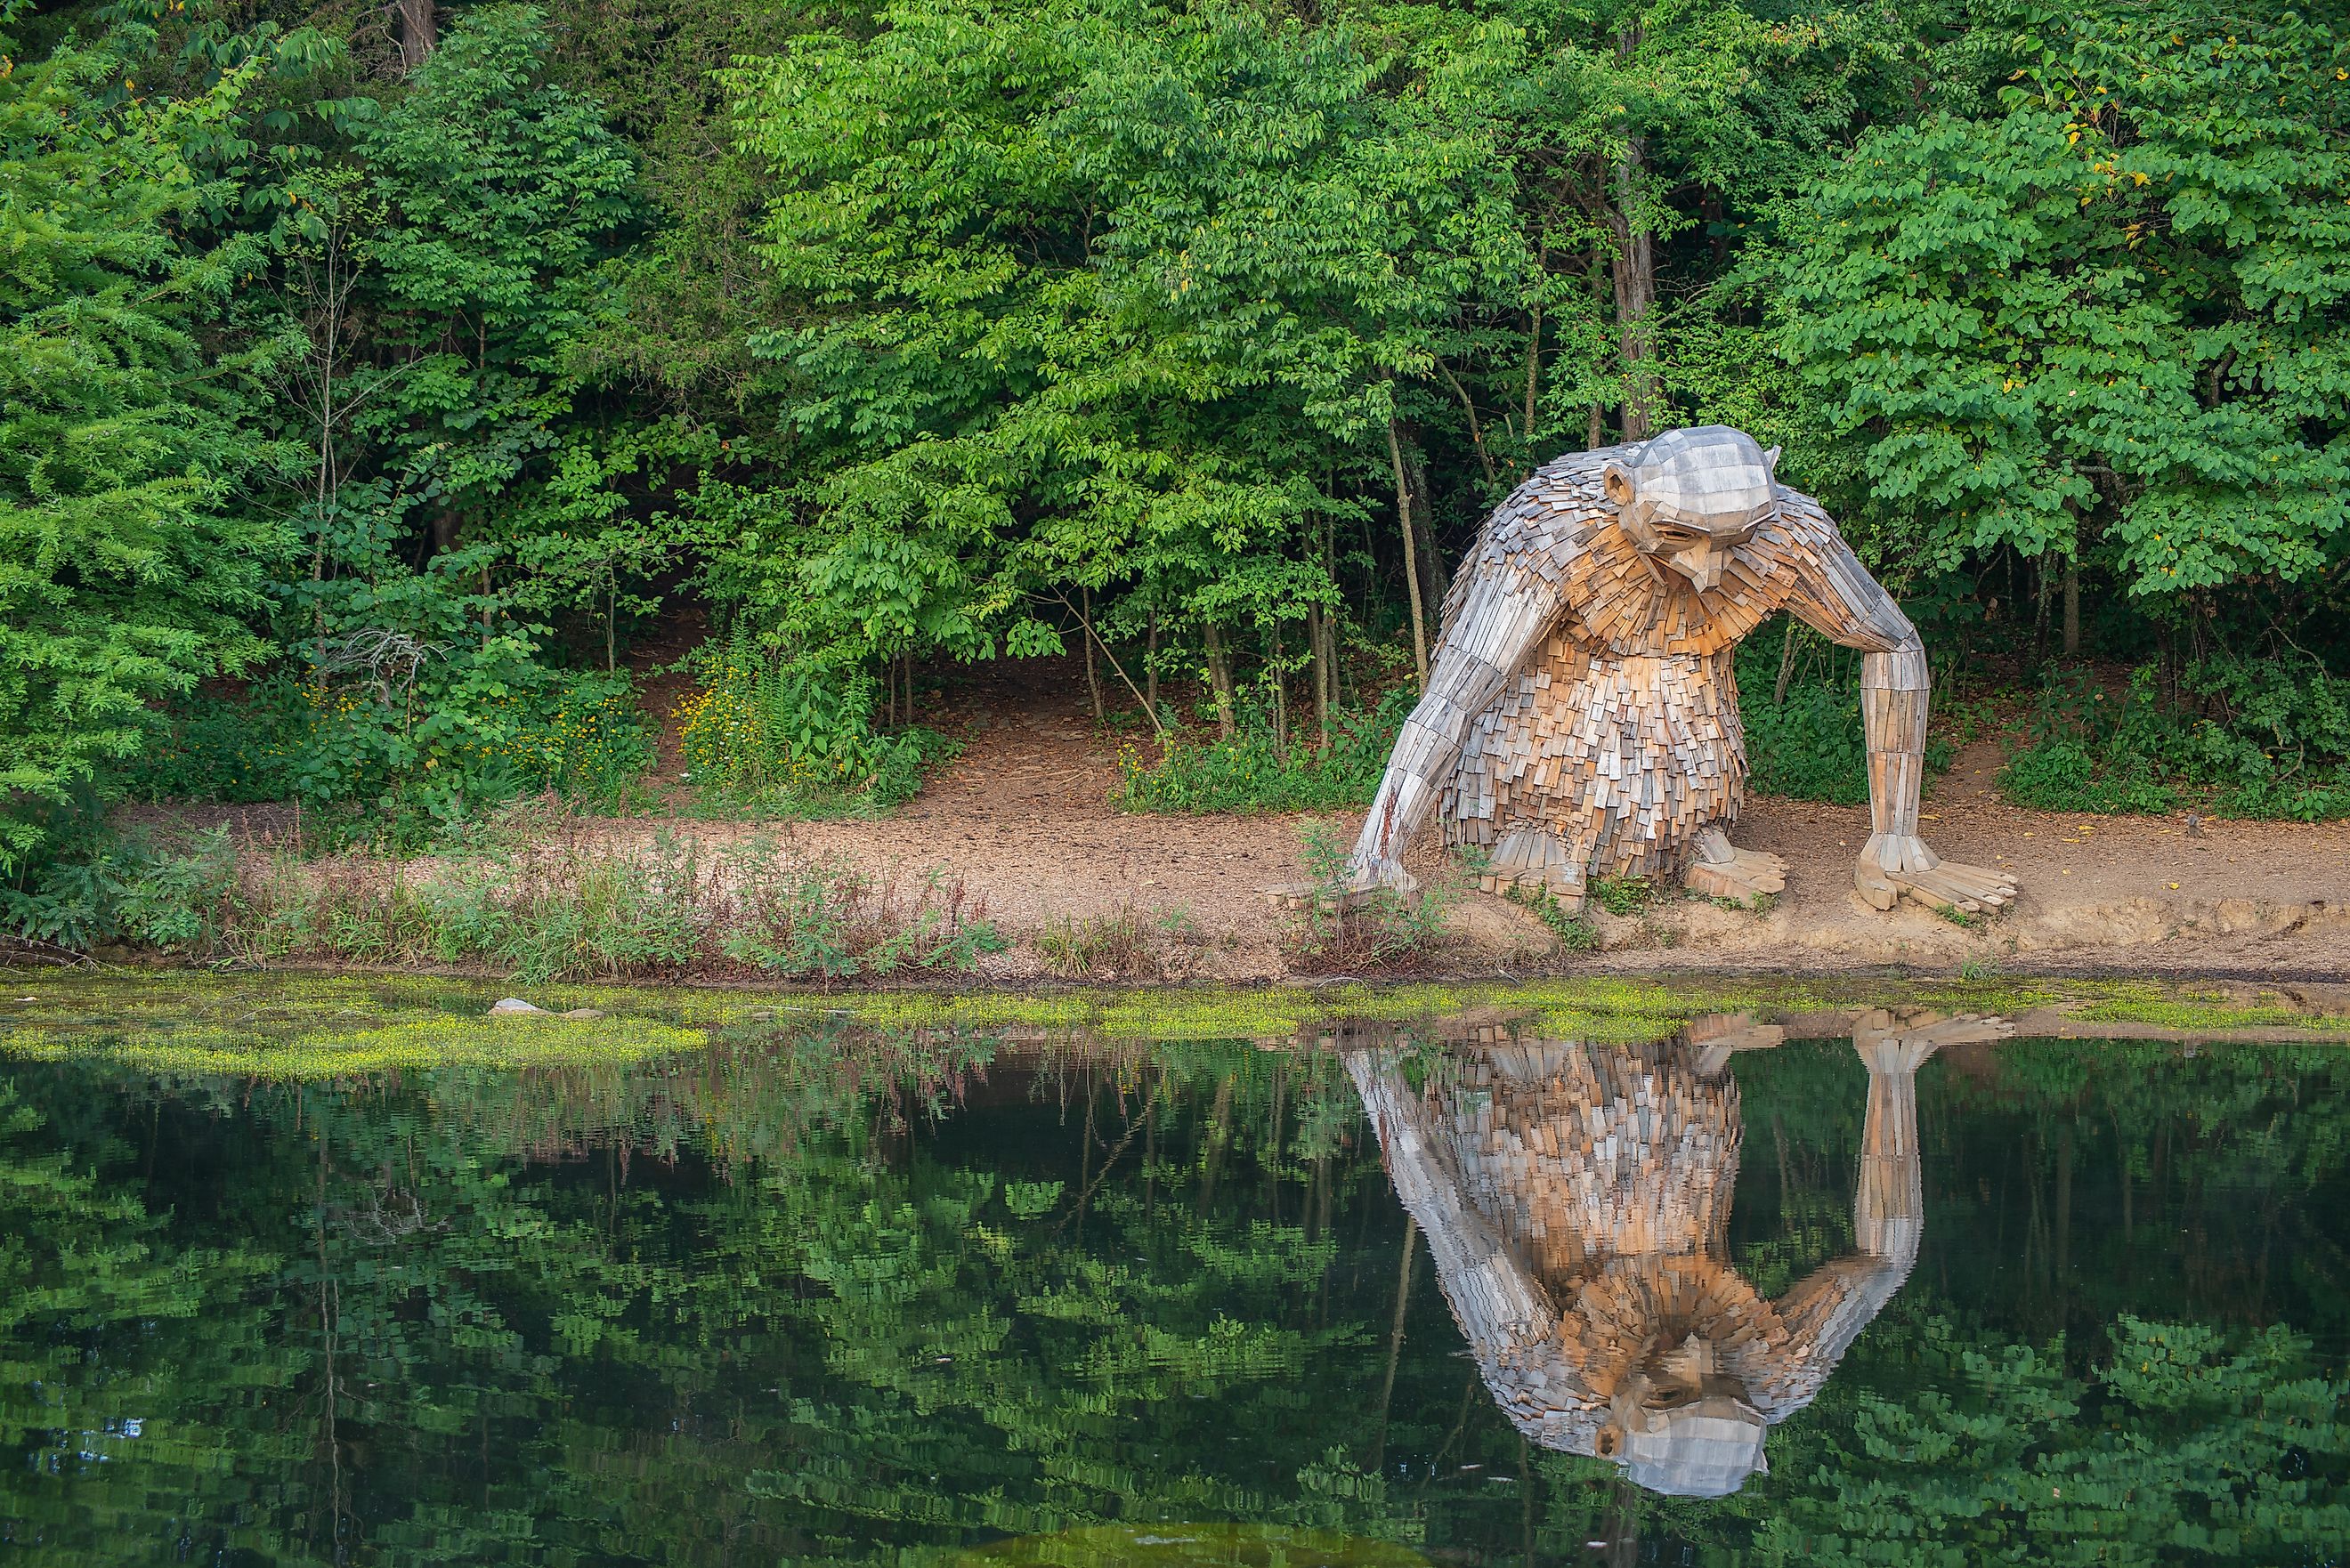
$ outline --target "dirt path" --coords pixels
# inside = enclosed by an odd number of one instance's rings
[[[1438,965],[1461,972],[1706,968],[1849,971],[1890,966],[1947,971],[1970,963],[2004,969],[2350,979],[2350,826],[2055,816],[2002,805],[1991,785],[2003,756],[1994,743],[1975,744],[1928,791],[1925,834],[1945,857],[2010,866],[2022,884],[2017,908],[1966,929],[1914,905],[1881,915],[1852,892],[1848,865],[1867,835],[1867,810],[1762,796],[1750,801],[1735,838],[1788,860],[1789,888],[1762,916],[1673,896],[1632,919],[1596,914],[1600,951],[1565,955],[1534,915],[1500,898],[1467,893],[1448,918],[1456,940]],[[962,741],[964,751],[912,802],[878,819],[764,825],[668,815],[691,795],[675,785],[675,748],[664,744],[658,794],[668,810],[575,826],[620,846],[669,831],[715,842],[766,835],[801,855],[835,860],[904,885],[933,873],[954,881],[1006,932],[1027,937],[1057,919],[1130,914],[1151,933],[1167,977],[1246,982],[1282,976],[1285,921],[1257,890],[1305,875],[1295,816],[1137,816],[1112,809],[1119,746],[1138,733],[1093,724],[1081,676],[1047,661],[957,671],[945,691],[924,693],[920,718]],[[282,807],[192,811],[181,820],[234,821],[255,842],[287,836]],[[1045,972],[1033,945],[986,960],[986,979],[1019,980]],[[1440,847],[1423,840],[1408,859],[1425,876],[1444,867]],[[1334,825],[1350,841],[1358,818],[1347,813]]]
[[[1502,899],[1470,893],[1451,914],[1461,968],[1817,967],[1843,971],[1889,964],[1947,970],[1972,960],[2008,968],[2350,977],[2350,826],[2057,816],[2003,805],[1991,786],[2003,753],[1982,742],[1930,786],[1923,813],[1928,837],[1946,857],[2011,866],[2022,887],[2018,908],[1970,929],[1908,904],[1888,916],[1866,908],[1851,890],[1848,865],[1867,835],[1867,810],[1763,796],[1751,800],[1737,838],[1788,859],[1789,888],[1768,915],[1728,911],[1698,900],[1668,899],[1635,919],[1598,915],[1603,951],[1557,956],[1548,930],[1529,913]],[[1006,929],[1031,932],[1054,919],[1133,912],[1151,921],[1179,916],[1200,934],[1177,968],[1196,978],[1238,981],[1281,975],[1284,921],[1257,889],[1305,875],[1295,816],[1135,816],[1112,809],[1121,734],[1092,724],[1081,679],[1034,664],[980,670],[926,703],[922,719],[963,741],[964,752],[911,803],[879,820],[798,824],[764,829],[697,823],[700,833],[773,832],[804,853],[841,858],[876,875],[917,876],[935,867],[958,878]],[[992,962],[1003,979],[1037,972],[1035,957],[1021,950]],[[1424,873],[1441,866],[1439,846],[1423,841],[1410,857]],[[645,819],[614,819],[606,829],[620,836],[652,831]],[[1357,816],[1338,820],[1341,839],[1352,839]]]

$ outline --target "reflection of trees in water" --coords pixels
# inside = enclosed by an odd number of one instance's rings
[[[1150,1047],[805,1033],[795,1023],[643,1072],[452,1070],[340,1087],[212,1083],[134,1094],[87,1067],[5,1069],[43,1124],[0,1135],[0,1449],[21,1459],[0,1484],[0,1530],[64,1561],[151,1561],[163,1542],[250,1560],[372,1563],[858,1559],[993,1531],[1046,1533],[1093,1520],[1255,1517],[1418,1542],[1467,1562],[1574,1556],[1611,1532],[1740,1545],[1761,1561],[1837,1561],[1825,1538],[1896,1542],[1903,1530],[1950,1532],[1988,1556],[2210,1518],[2188,1480],[2236,1499],[2259,1485],[2311,1489],[2298,1504],[2249,1513],[2247,1557],[2323,1524],[2343,1485],[2326,1417],[2341,1393],[2282,1346],[2120,1326],[2109,1308],[2058,1357],[2025,1351],[1986,1277],[2021,1256],[2039,1182],[2035,1271],[2057,1235],[2056,1135],[2073,1129],[2071,1279],[2108,1294],[2116,1164],[2133,1169],[2137,1246],[2237,1248],[2237,1231],[2335,1235],[2312,1205],[2341,1189],[2350,1072],[2333,1052],[2211,1054],[2187,1064],[2148,1047],[2007,1046],[1966,1075],[1937,1065],[1921,1081],[1934,1231],[1916,1275],[1807,1413],[1773,1434],[1774,1473],[1721,1503],[1617,1495],[1612,1467],[1522,1448],[1460,1349],[1422,1266],[1399,1314],[1402,1227],[1340,1059],[1229,1044]],[[1850,1049],[1792,1045],[1737,1060],[1742,1163],[1727,1255],[1771,1299],[1846,1251],[1866,1100]],[[2222,1322],[2251,1316],[2252,1271],[2230,1262],[2179,1283]],[[2309,1314],[2340,1306],[2280,1242],[2267,1298]],[[2030,1488],[2057,1472],[2069,1511],[2060,1518]],[[322,1356],[321,1299],[336,1345],[331,1391]],[[1944,1234],[1963,1238],[1955,1276],[1942,1279]],[[1933,1308],[1964,1299],[1963,1331]],[[2131,1495],[2102,1501],[2095,1469]],[[2224,1199],[2252,1188],[2263,1215]]]

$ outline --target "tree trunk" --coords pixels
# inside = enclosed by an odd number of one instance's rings
[[[2064,653],[2068,659],[2077,658],[2081,650],[2081,628],[2078,561],[2076,557],[2067,558],[2062,586],[2063,607],[2062,635]]]
[[[1420,691],[1425,693],[1428,680],[1427,644],[1423,602],[1409,486],[1395,421],[1391,415],[1386,428],[1395,486],[1404,558],[1404,572],[1407,581],[1417,675]]]
[[[1657,400],[1657,379],[1652,365],[1652,324],[1649,318],[1655,297],[1654,236],[1634,207],[1645,199],[1641,192],[1646,174],[1644,137],[1632,135],[1615,173],[1615,202],[1609,213],[1617,244],[1612,268],[1623,391],[1621,423],[1625,441],[1645,441],[1652,432]]]
[[[1317,735],[1317,755],[1326,755],[1330,747],[1330,663],[1327,646],[1327,612],[1318,605],[1309,609],[1307,623]]]
[[[395,6],[403,68],[410,72],[421,67],[431,57],[437,42],[433,0],[396,0]]]
[[[1232,673],[1227,652],[1223,647],[1218,627],[1211,621],[1203,627],[1203,647],[1208,665],[1211,692],[1216,707],[1221,740],[1230,742],[1235,732],[1235,706]]]
[[[1606,445],[1605,415],[1604,406],[1596,401],[1589,405],[1586,438],[1586,450],[1596,451]]]
[[[1268,645],[1273,680],[1274,750],[1278,763],[1285,768],[1288,761],[1287,681],[1279,621],[1275,618],[1268,628]]]
[[[1531,308],[1523,404],[1523,429],[1530,462],[1536,462],[1534,441],[1535,437],[1544,311],[1542,304],[1538,301]],[[1547,252],[1546,245],[1539,253],[1538,270],[1546,275]]]
[[[1148,625],[1145,668],[1145,702],[1148,717],[1156,728],[1158,723],[1158,675],[1156,662],[1159,642],[1159,618],[1157,610],[1152,610]]]
[[[1094,649],[1095,637],[1090,611],[1090,589],[1080,588],[1081,618],[1084,623],[1084,663],[1093,721],[1098,726],[1104,720],[1102,696]]]
[[[2052,604],[2052,582],[2044,553],[2034,560],[2036,606],[2033,648],[2033,663],[2035,670],[2044,662]]]
[[[1433,504],[1424,453],[1415,441],[1405,445],[1407,472],[1410,484],[1414,519],[1418,531],[1418,541],[1427,581],[1426,591],[1429,604],[1440,607],[1447,594],[1450,579],[1433,532]]]
[[[1653,234],[1644,209],[1648,202],[1644,134],[1627,132],[1624,151],[1614,171],[1614,192],[1606,213],[1616,243],[1612,271],[1623,383],[1622,439],[1627,442],[1646,440],[1651,434],[1658,404],[1657,379],[1653,368],[1652,308],[1656,295]],[[1642,27],[1636,22],[1618,34],[1618,61],[1628,66],[1643,40]]]

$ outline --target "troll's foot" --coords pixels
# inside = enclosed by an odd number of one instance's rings
[[[1781,857],[1759,851],[1741,849],[1731,845],[1719,827],[1704,829],[1697,840],[1697,857],[1684,873],[1684,886],[1690,891],[1705,897],[1743,900],[1781,892],[1785,887],[1785,863]]]

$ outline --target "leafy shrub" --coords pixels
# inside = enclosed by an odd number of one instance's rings
[[[0,935],[39,949],[78,954],[118,940],[167,948],[208,948],[218,935],[234,883],[235,856],[224,828],[197,836],[184,850],[159,850],[138,839],[52,837],[42,846],[48,853],[37,861],[20,863],[14,883],[0,886]]]
[[[1598,931],[1586,913],[1570,913],[1557,899],[1548,886],[1525,888],[1513,880],[1505,886],[1504,897],[1534,912],[1552,932],[1563,950],[1575,952],[1590,951],[1598,946]]]
[[[2030,744],[2016,753],[2000,777],[2002,793],[2022,805],[2075,814],[2162,813],[2192,801],[2226,815],[2308,820],[2350,815],[2350,680],[2333,675],[2310,658],[2199,661],[2181,672],[2176,704],[2165,699],[2156,668],[2140,667],[2119,697],[2106,691],[2087,670],[2073,666],[2050,671],[2029,718]]]
[[[1121,782],[1114,800],[1120,810],[1137,813],[1283,812],[1337,809],[1367,805],[1377,790],[1398,732],[1413,706],[1414,695],[1408,687],[1388,691],[1372,711],[1334,714],[1332,746],[1326,755],[1293,742],[1285,757],[1275,744],[1272,722],[1261,713],[1252,714],[1233,740],[1202,743],[1180,737],[1170,740],[1156,764],[1145,764],[1137,750],[1128,746],[1120,753]]]
[[[698,659],[703,686],[679,709],[689,781],[726,795],[788,808],[818,807],[855,796],[878,806],[898,804],[918,793],[929,767],[953,755],[953,743],[933,731],[916,727],[888,736],[874,726],[875,682],[860,670],[820,667],[759,647],[740,625],[729,639],[706,644]]]
[[[652,725],[638,703],[633,679],[625,672],[595,672],[571,677],[525,707],[512,747],[512,759],[525,785],[550,790],[563,798],[606,803],[623,798],[655,761]]]
[[[1627,918],[1638,915],[1659,898],[1659,889],[1647,879],[1639,877],[1603,876],[1592,878],[1587,889],[1590,899],[1612,915]]]
[[[1826,659],[1808,659],[1800,666],[1801,677],[1790,682],[1783,701],[1774,700],[1780,655],[1778,639],[1754,636],[1740,647],[1734,664],[1750,768],[1750,786],[1758,793],[1843,805],[1864,805],[1868,801],[1866,747],[1856,659],[1829,649]],[[1929,730],[1925,760],[1929,774],[1947,771],[1956,753],[1947,735]],[[1803,634],[1823,650],[1827,645],[1809,633]]]
[[[526,791],[547,789],[575,799],[607,803],[623,795],[654,759],[650,725],[636,703],[633,679],[625,672],[569,674],[523,662],[471,679],[386,679],[379,669],[299,677],[284,672],[257,683],[242,699],[173,716],[145,758],[137,782],[145,797],[256,802],[300,801],[319,814],[317,824],[327,843],[383,841],[410,846],[477,825],[494,806]]]

